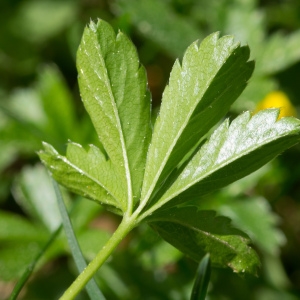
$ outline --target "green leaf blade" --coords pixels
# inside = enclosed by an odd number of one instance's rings
[[[95,150],[96,146],[92,147],[93,153],[87,152],[78,145],[73,143],[69,144],[67,153],[67,157],[60,155],[51,145],[44,143],[45,150],[39,152],[40,159],[48,168],[53,178],[70,190],[76,193],[105,205],[112,206],[124,212],[126,209],[126,203],[116,199],[110,192],[110,186],[106,186],[104,183],[111,179],[110,174],[109,162],[105,160],[104,156],[99,149]],[[119,191],[115,185],[114,191]],[[101,171],[103,168],[107,173]],[[90,167],[93,163],[93,168]]]
[[[219,39],[217,32],[207,38],[198,46],[196,41],[187,49],[182,62],[182,66],[176,61],[171,72],[169,84],[164,91],[161,109],[155,124],[152,140],[147,159],[144,184],[142,191],[142,198],[149,199],[153,193],[182,159],[200,140],[208,131],[214,125],[221,119],[245,87],[252,73],[254,66],[253,62],[248,62],[249,54],[249,47],[241,47],[233,41],[233,37],[227,36]]]
[[[253,249],[247,245],[250,243],[249,238],[241,231],[232,227],[228,218],[219,216],[213,211],[198,210],[195,206],[188,206],[179,208],[171,208],[154,214],[148,218],[149,225],[155,229],[165,240],[196,261],[200,261],[206,253],[210,253],[212,264],[219,267],[229,267],[238,273],[247,273],[256,275],[260,264],[257,255]]]
[[[277,227],[280,221],[278,216],[272,210],[268,200],[261,197],[251,197],[251,199],[241,199],[229,204],[221,205],[219,210],[222,215],[229,217],[236,226],[248,234],[251,239],[260,250],[261,252],[265,253],[269,256],[278,256],[280,252],[280,248],[285,244],[286,238],[281,230]]]
[[[173,199],[168,205],[175,205],[218,189],[253,172],[299,141],[300,125],[300,121],[291,117],[286,118],[276,121],[279,113],[278,109],[268,109],[260,112],[251,118],[250,112],[244,113],[234,120],[229,127],[228,119],[222,123],[209,140],[195,155],[182,172],[174,183],[159,201],[161,205]]]
[[[90,116],[102,144],[120,176],[126,178],[126,186],[122,187],[127,191],[127,197],[129,202],[139,197],[140,189],[144,172],[144,168],[149,141],[151,134],[150,111],[150,97],[147,87],[145,70],[140,65],[135,48],[125,35],[119,32],[117,37],[110,25],[100,19],[97,24],[92,23],[85,30],[77,55],[77,63],[79,74],[79,82],[82,99],[86,109]]]
[[[112,165],[111,160],[106,160],[104,155],[99,148],[93,145],[89,145],[89,149],[86,151],[81,145],[74,143],[69,142],[66,156],[70,162],[75,165],[83,172],[87,174],[97,182],[103,188],[115,199],[122,203],[123,207],[126,208],[126,203],[121,200],[126,199],[126,195],[122,187],[127,184],[122,177],[120,178],[115,170],[114,165]]]

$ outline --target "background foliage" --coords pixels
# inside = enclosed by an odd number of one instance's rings
[[[175,57],[181,58],[186,47],[192,42],[218,30],[223,34],[234,34],[237,39],[249,44],[252,58],[256,59],[256,70],[247,88],[229,112],[233,116],[247,109],[255,110],[269,93],[279,90],[288,95],[288,106],[294,115],[299,108],[300,38],[300,3],[296,0],[269,1],[241,0],[185,0],[117,0],[113,1],[89,0],[65,1],[35,0],[20,1],[2,0],[0,6],[0,16],[2,23],[0,30],[0,202],[0,299],[8,297],[13,286],[26,267],[30,263],[60,224],[60,214],[56,206],[54,190],[45,170],[40,164],[36,153],[41,147],[41,141],[49,142],[61,152],[65,151],[67,139],[86,145],[97,144],[95,133],[80,101],[75,64],[75,56],[84,27],[90,20],[99,17],[127,33],[137,47],[141,62],[146,66],[153,104],[159,107],[162,92]],[[299,156],[300,146],[295,146],[274,161],[248,177],[202,199],[197,204],[206,209],[214,209],[221,214],[229,216],[237,227],[248,233],[263,262],[259,278],[241,278],[227,270],[212,269],[212,282],[209,287],[209,299],[298,299],[300,295],[300,221],[300,171]],[[97,274],[97,281],[108,299],[188,299],[197,265],[161,239],[150,228],[140,227],[131,233],[111,259]],[[76,272],[65,237],[61,233],[42,259],[34,275],[22,293],[21,299],[55,299],[74,279]],[[91,259],[116,227],[119,220],[96,204],[76,196],[65,193],[78,239],[86,259]],[[278,105],[275,98],[269,98],[269,105]],[[83,292],[79,299],[88,299]]]

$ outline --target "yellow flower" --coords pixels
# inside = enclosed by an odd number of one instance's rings
[[[261,110],[268,108],[280,108],[280,113],[278,117],[278,119],[289,116],[296,116],[296,110],[295,108],[290,101],[286,94],[280,91],[275,91],[268,94],[267,94],[265,98],[260,102],[258,104],[256,108],[255,113]]]

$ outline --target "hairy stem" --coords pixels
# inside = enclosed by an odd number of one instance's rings
[[[113,251],[127,234],[136,226],[135,218],[124,218],[117,229],[108,241],[98,253],[96,256],[70,286],[65,292],[59,300],[70,300],[75,298],[78,294],[85,286],[101,266],[109,257]]]

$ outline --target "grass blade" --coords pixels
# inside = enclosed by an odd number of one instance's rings
[[[210,259],[210,255],[206,254],[201,261],[197,270],[197,273],[190,300],[205,300],[211,272]]]
[[[69,245],[76,265],[79,273],[83,271],[86,267],[86,262],[84,258],[78,243],[65,205],[63,199],[59,186],[56,181],[53,180],[53,183],[58,202],[58,205],[61,213],[62,219],[63,224]],[[106,300],[96,283],[93,277],[86,286],[87,292],[91,300]]]

